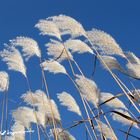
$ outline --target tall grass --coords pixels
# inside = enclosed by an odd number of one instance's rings
[[[57,140],[76,140],[76,137],[70,134],[69,130],[78,127],[81,129],[80,125],[84,124],[85,129],[87,134],[86,139],[97,140],[101,139],[103,140],[107,139],[118,140],[120,139],[119,134],[120,132],[124,134],[126,140],[130,137],[137,139],[140,139],[137,135],[132,133],[131,129],[139,130],[139,113],[140,93],[138,89],[132,90],[126,84],[114,71],[115,70],[119,71],[123,75],[127,76],[132,84],[132,79],[139,80],[140,78],[140,59],[131,52],[124,52],[122,49],[112,36],[101,30],[93,29],[90,31],[86,31],[82,25],[74,19],[68,16],[62,15],[58,15],[39,20],[39,22],[34,26],[40,30],[40,34],[49,37],[50,41],[45,44],[47,53],[45,59],[42,55],[41,48],[39,48],[39,43],[32,38],[20,36],[10,40],[8,44],[4,45],[4,49],[0,53],[0,57],[7,65],[9,70],[19,72],[24,75],[28,86],[27,88],[27,92],[18,97],[25,103],[22,107],[19,103],[18,107],[9,114],[8,105],[9,98],[8,93],[9,80],[7,72],[0,71],[0,92],[3,94],[1,114],[1,122],[0,126],[1,133],[6,128],[6,134],[0,138],[2,139],[13,140],[22,140],[30,138],[30,140],[34,139],[31,133],[30,134],[25,133],[25,130],[32,130],[35,123],[36,125],[35,131],[38,135],[37,140],[45,139],[50,140],[52,139]],[[86,53],[95,57],[93,72],[95,74],[97,62],[98,60],[106,71],[107,71],[117,84],[113,86],[118,86],[123,92],[116,95],[110,91],[101,91],[95,81],[87,77],[74,57],[76,55],[83,55]],[[48,72],[56,75],[60,73],[66,75],[72,83],[74,88],[76,88],[78,95],[78,101],[77,96],[72,95],[63,90],[66,87],[62,87],[62,92],[57,95],[61,105],[66,106],[68,110],[75,113],[82,118],[78,120],[68,120],[74,124],[66,126],[63,121],[61,111],[62,108],[58,108],[53,96],[50,91],[47,76]],[[30,78],[25,71],[29,68],[25,65],[32,56],[36,56],[40,62],[38,66],[37,66],[42,74],[43,83],[45,87],[45,91],[41,90],[41,87],[34,92],[31,86],[34,82],[29,80]],[[9,135],[7,132],[8,130],[8,126],[10,126],[13,133],[18,130],[24,131],[22,134]],[[115,122],[128,126],[127,133],[121,125],[119,128],[114,127]],[[132,109],[128,108],[126,100],[118,99],[122,96],[130,102]],[[126,61],[125,67],[118,59],[118,57]],[[12,126],[8,122],[8,118],[12,118],[14,122]],[[68,62],[70,70],[67,67],[64,62]],[[67,34],[68,39],[64,39]],[[78,105],[79,101],[83,105]],[[88,72],[88,65],[86,68]],[[93,61],[92,59],[88,61]]]

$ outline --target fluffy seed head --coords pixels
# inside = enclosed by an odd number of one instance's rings
[[[122,50],[115,40],[114,39],[113,37],[106,33],[100,30],[95,29],[91,29],[93,30],[87,32],[87,35],[89,39],[92,43],[95,46],[91,46],[94,48],[92,49],[98,49],[96,50],[100,51],[101,54],[110,55],[119,55],[123,57],[125,57],[125,56]]]
[[[4,71],[0,71],[0,92],[3,92],[8,90],[9,84],[9,78],[8,74]]]
[[[121,123],[124,125],[129,125],[130,126],[133,122],[133,126],[137,128],[138,128],[138,127],[137,123],[136,123],[121,116],[115,113],[110,114],[112,115],[113,120]],[[117,111],[129,117],[131,117],[129,113],[126,111],[124,111],[120,109],[114,109]]]
[[[88,53],[86,52],[93,54],[93,52],[91,48],[85,43],[80,40],[76,39],[70,39],[68,40],[64,43],[65,47],[69,49],[69,51],[70,49],[72,53],[76,53],[76,52],[80,54],[84,53]]]
[[[73,38],[80,36],[85,36],[85,34],[86,34],[84,29],[81,24],[74,19],[68,16],[62,15],[58,15],[60,16],[54,16],[47,18],[48,21],[52,21],[56,24],[59,29],[61,33],[61,35],[71,35],[72,39]]]
[[[75,100],[71,95],[66,92],[62,92],[61,94],[57,94],[57,96],[59,100],[61,103],[61,105],[65,106],[69,109],[67,110],[74,112],[80,116],[81,116],[81,112],[79,107]]]
[[[47,119],[46,121],[46,117],[44,113],[45,112],[38,111],[36,112],[38,123],[39,124],[45,128],[46,128],[47,123],[46,125],[46,123]]]
[[[68,51],[67,50],[67,54],[62,43],[58,41],[54,40],[51,40],[51,42],[47,44],[46,45],[47,49],[47,53],[48,55],[53,57],[53,59],[58,59],[59,63],[60,62],[68,58],[72,60],[73,58],[70,52]]]
[[[41,56],[41,52],[39,48],[38,43],[33,39],[32,38],[19,36],[20,37],[16,37],[16,39],[10,40],[11,44],[16,47],[22,47],[23,55],[25,56],[26,60],[29,60],[29,58],[35,55],[36,56],[40,58]]]
[[[43,113],[46,118],[46,123],[48,124],[52,124],[53,120],[52,122],[52,111],[53,111],[54,118],[56,123],[59,123],[61,119],[60,116],[59,111],[56,104],[54,100],[51,99],[49,102],[49,98],[48,101],[43,103],[40,103],[38,106],[38,111]],[[51,107],[50,105],[51,103]],[[52,110],[51,109],[52,106]]]
[[[34,110],[28,107],[19,107],[19,108],[15,110],[12,112],[12,116],[16,122],[18,122],[22,125],[28,129],[31,128],[31,123],[36,123],[35,115],[33,111]]]
[[[11,129],[14,136],[13,136],[15,140],[25,140],[25,127],[18,122],[15,122]]]
[[[57,26],[54,22],[50,21],[49,21],[46,19],[40,19],[42,20],[38,20],[40,21],[34,26],[40,30],[40,34],[43,35],[48,35],[53,36],[61,40],[61,34],[58,27]]]
[[[121,108],[127,110],[127,108],[123,102],[117,98],[116,98],[104,104],[111,108]],[[111,98],[115,96],[110,93],[106,93],[102,92],[100,94],[100,103],[102,103]]]
[[[26,68],[23,61],[22,57],[19,51],[13,47],[8,47],[10,48],[4,49],[1,53],[0,51],[0,56],[1,56],[3,61],[6,62],[7,66],[8,64],[8,69],[10,70],[17,71],[21,73],[26,77]]]
[[[102,56],[102,58],[104,61],[106,65],[105,65],[101,62],[104,68],[107,69],[106,64],[111,70],[115,69],[123,72],[124,71],[120,64],[115,57],[109,56]]]
[[[28,104],[34,106],[32,105],[37,106],[41,103],[43,102],[41,101],[48,102],[48,99],[45,93],[41,90],[36,90],[34,93],[30,91],[28,91],[21,96],[21,97],[25,103],[26,102]]]
[[[77,77],[75,81],[79,88],[81,92],[81,93],[86,100],[90,102],[96,107],[98,106],[99,100],[99,89],[97,87],[96,83],[93,81],[83,76],[79,75],[77,75]]]
[[[134,53],[130,52],[129,52],[125,54],[127,55],[126,56],[131,63],[134,64],[132,63],[136,64],[140,64],[140,60]]]
[[[137,64],[133,63],[133,64],[128,62],[126,65],[127,69],[127,71],[128,75],[133,76],[131,77],[138,78],[139,80],[140,76],[140,64]]]
[[[28,104],[33,105],[31,106],[36,106],[38,111],[37,114],[41,114],[39,113],[43,114],[41,116],[42,119],[43,117],[43,120],[39,120],[39,122],[43,125],[48,124],[52,124],[52,111],[53,111],[55,121],[58,123],[59,123],[61,119],[60,116],[56,103],[55,104],[54,100],[51,100],[47,98],[46,94],[42,91],[40,90],[36,90],[35,93],[28,92],[22,95],[21,98]],[[44,122],[45,120],[45,124]],[[52,106],[52,109],[51,108]]]
[[[41,66],[43,69],[55,74],[61,73],[66,74],[67,74],[65,67],[56,61],[51,60],[47,61],[48,60],[44,61],[45,62],[41,63]]]
[[[135,78],[140,78],[140,59],[137,57],[136,57],[134,53],[128,52],[126,55],[129,61],[126,65],[127,69],[127,71],[128,75],[129,75]]]

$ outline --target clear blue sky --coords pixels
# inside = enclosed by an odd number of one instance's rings
[[[7,43],[9,39],[12,39],[19,35],[31,37],[37,40],[42,50],[44,49],[45,38],[38,35],[39,34],[38,30],[33,27],[38,21],[39,19],[43,19],[55,15],[64,14],[72,17],[81,22],[85,29],[88,30],[95,28],[103,30],[107,32],[113,36],[120,45],[124,51],[133,51],[140,58],[140,0],[115,0],[117,1],[109,0],[48,0],[0,0],[0,50],[4,49],[3,48],[3,43]],[[48,75],[49,87],[53,98],[56,99],[56,93],[65,90],[70,92],[78,98],[76,91],[73,87],[70,81],[65,77],[61,75],[58,76]],[[103,91],[113,92],[115,94],[121,91],[115,83],[108,73],[103,71],[99,65],[95,76],[95,80],[99,86],[102,92]],[[24,77],[16,73],[10,72],[10,82],[11,82],[9,94],[10,98],[16,101],[19,96],[27,90],[25,81]],[[41,87],[41,81],[39,70],[38,66],[37,68],[38,61],[35,57],[27,64],[28,68],[28,74],[32,83],[32,89],[35,90]],[[82,57],[76,57],[78,62],[81,66],[83,70],[87,77],[91,77],[90,76],[92,69],[91,67],[92,63],[91,56]],[[62,119],[64,120],[64,126],[67,126],[71,124],[71,120],[79,119],[75,114],[66,112],[66,108],[62,108],[60,107]],[[80,126],[71,131],[78,140],[83,140],[84,130],[80,130]],[[14,103],[10,103],[9,109],[17,108]],[[5,67],[1,62],[0,66],[0,70],[5,70]],[[135,81],[136,87],[139,87],[139,82]],[[128,80],[124,76],[123,81]],[[123,137],[119,139],[119,140],[123,140]],[[35,136],[33,140],[36,140]],[[136,132],[137,136],[139,134]],[[89,69],[85,68],[89,67]]]

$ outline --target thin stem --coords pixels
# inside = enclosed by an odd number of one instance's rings
[[[93,77],[95,73],[96,69],[97,57],[98,56],[94,55],[94,66],[93,71],[91,77]]]
[[[58,140],[57,134],[55,121],[54,116],[54,115],[51,102],[50,100],[50,96],[47,83],[46,80],[44,71],[42,67],[41,68],[42,74],[44,83],[45,85],[45,89],[49,100],[49,104],[51,109],[52,120],[54,129],[54,134],[55,140]],[[42,62],[40,58],[40,64]]]
[[[101,132],[102,132],[102,128],[100,122],[98,121],[99,119],[100,121],[100,117],[98,114],[98,120],[96,118],[95,119],[96,122],[99,127],[100,131]],[[93,111],[92,111],[90,106],[86,100],[85,101],[85,102],[88,107],[90,111],[94,118],[95,115]],[[105,139],[103,137],[103,133],[102,135],[102,139]],[[99,114],[99,112],[97,113]]]
[[[8,122],[8,92],[5,93],[6,97],[6,103],[5,108],[6,120],[6,133],[7,135]]]
[[[82,75],[84,75],[80,67],[76,61],[74,59],[73,61]]]
[[[3,128],[3,124],[4,114],[4,110],[5,98],[5,94],[3,95],[2,106],[2,110],[1,119],[1,123],[0,132],[2,132]],[[2,135],[0,135],[0,136],[2,140]]]
[[[34,115],[36,120],[36,124],[38,136],[38,140],[40,140],[40,130],[39,129],[37,116],[34,104],[33,94],[32,96],[33,93],[31,91],[31,87],[28,77],[26,77],[26,81],[27,81],[28,88],[31,94],[31,98],[33,103],[33,107]]]
[[[45,130],[41,125],[40,128],[44,135],[45,139],[45,140],[49,140],[49,137]]]
[[[71,69],[74,77],[75,77],[76,73],[75,75],[74,69],[72,65],[71,60],[65,47],[64,48],[65,53],[66,51],[67,59],[68,61]]]
[[[126,134],[127,134],[132,137],[138,140],[140,140],[140,138],[130,133],[129,134],[126,132],[120,129],[118,130]]]
[[[128,140],[128,137],[130,132],[133,125],[133,121],[132,123],[128,129],[126,136],[126,140]]]

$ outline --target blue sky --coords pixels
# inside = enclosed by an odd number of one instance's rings
[[[7,43],[9,40],[14,38],[19,35],[31,37],[35,39],[39,44],[42,50],[45,50],[43,45],[47,42],[45,37],[39,36],[39,31],[33,27],[38,21],[39,19],[43,19],[55,15],[64,14],[72,17],[79,21],[87,31],[93,28],[101,29],[110,34],[114,37],[124,51],[133,51],[140,58],[140,13],[140,7],[139,9],[140,1],[138,0],[119,0],[115,1],[111,0],[103,1],[105,0],[11,0],[0,0],[0,50],[4,49],[3,48],[3,43]],[[76,91],[71,83],[66,76],[60,75],[56,76],[48,74],[49,88],[53,98],[54,98],[58,104],[58,100],[56,98],[56,93],[65,90],[72,93],[78,100],[78,94],[75,93]],[[112,92],[115,94],[121,91],[107,72],[102,70],[102,69],[99,65],[95,74],[95,80],[99,87],[101,91],[105,91]],[[9,72],[10,76],[10,81],[11,83],[9,93],[9,98],[18,101],[19,96],[27,90],[26,83],[24,77],[17,73]],[[28,73],[29,77],[32,82],[32,89],[35,90],[41,87],[41,74],[37,65],[39,62],[37,58],[33,58],[27,65],[28,69]],[[92,61],[91,56],[85,55],[87,56],[74,56],[82,68],[87,77],[90,77],[92,70]],[[80,119],[74,114],[72,113],[67,113],[66,108],[60,108],[64,122],[64,126],[70,125],[72,120]],[[82,140],[84,135],[84,130],[81,130],[79,126],[71,131],[78,140]],[[9,103],[9,110],[17,107],[14,103],[13,103]],[[1,70],[5,70],[5,66],[2,62],[0,65]],[[134,82],[137,88],[139,87],[139,82],[135,81]],[[127,84],[127,78],[123,76],[122,78]],[[123,140],[123,136],[120,140]],[[137,134],[137,132],[133,131]]]

